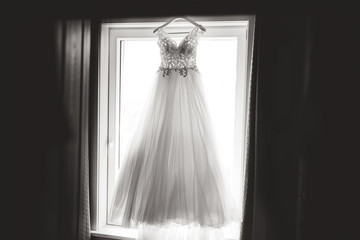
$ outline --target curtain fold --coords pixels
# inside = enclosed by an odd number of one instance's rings
[[[241,231],[240,240],[248,240],[252,239],[252,235],[254,199],[254,186],[255,164],[256,123],[257,95],[257,85],[258,65],[259,45],[260,21],[257,16],[255,23],[254,43],[253,48],[253,57],[251,63],[252,65],[250,81],[248,92],[249,99],[248,108],[247,124],[246,139],[247,146],[246,147],[246,168],[244,188],[244,192],[243,221],[241,227]]]
[[[82,81],[82,91],[81,98],[82,96],[81,129],[82,133],[81,134],[82,139],[81,142],[80,171],[79,210],[78,240],[85,240],[90,239],[90,216],[89,189],[89,100],[90,70],[90,27],[90,21],[83,21],[83,38],[82,42],[83,46],[82,64],[83,62]]]
[[[70,132],[70,136],[63,149],[60,163],[59,196],[59,239],[74,240],[78,239],[85,240],[90,239],[90,221],[89,198],[89,94],[90,51],[90,21],[86,20],[68,20],[56,22],[56,28],[59,29],[56,33],[57,44],[58,84],[62,98],[68,127]]]

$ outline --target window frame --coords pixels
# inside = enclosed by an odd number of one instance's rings
[[[152,33],[153,29],[163,24],[163,21],[147,22],[138,22],[104,23],[100,25],[100,42],[97,86],[96,115],[96,125],[94,128],[96,138],[93,142],[93,145],[96,149],[96,155],[91,159],[93,168],[91,175],[92,182],[91,187],[91,200],[93,208],[91,217],[92,233],[93,236],[104,237],[114,239],[134,239],[135,230],[114,226],[107,224],[107,209],[110,199],[107,199],[109,186],[108,175],[109,169],[109,159],[115,159],[113,147],[114,149],[117,136],[112,134],[119,131],[114,131],[113,127],[118,120],[113,115],[117,115],[113,109],[118,109],[116,98],[120,95],[116,92],[119,88],[114,85],[117,82],[109,79],[118,79],[121,73],[116,71],[116,61],[119,61],[120,55],[120,51],[113,51],[114,48],[118,48],[120,43],[119,39],[150,38],[155,37]],[[237,16],[230,19],[219,19],[219,17],[193,19],[207,28],[207,36],[225,35],[237,37],[234,30],[238,27],[245,27],[247,31],[247,42],[246,61],[245,83],[241,87],[245,88],[243,97],[246,103],[242,113],[245,129],[246,132],[248,105],[247,103],[251,70],[255,16]],[[186,22],[175,22],[167,26],[169,32],[174,30],[179,31],[189,31],[195,27]],[[241,144],[243,157],[246,154],[245,141],[245,136]],[[219,28],[223,29],[221,33],[212,30]],[[240,75],[239,70],[236,75]],[[236,98],[240,97],[237,93]]]

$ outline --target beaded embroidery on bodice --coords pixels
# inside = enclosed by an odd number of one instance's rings
[[[198,71],[196,64],[196,47],[198,43],[198,38],[200,33],[198,27],[195,27],[192,31],[187,34],[184,39],[180,42],[178,47],[176,42],[161,28],[156,32],[158,39],[158,44],[160,48],[161,60],[161,64],[158,71],[163,71],[163,77],[170,74],[171,70],[179,71],[180,75],[186,77],[189,69],[194,69],[192,70]]]

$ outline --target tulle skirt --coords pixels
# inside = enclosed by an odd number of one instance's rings
[[[171,224],[188,225],[206,227],[220,227],[233,221],[238,221],[238,213],[236,205],[233,200],[223,181],[216,154],[211,128],[211,123],[205,101],[199,73],[190,69],[186,77],[181,76],[178,71],[171,71],[168,76],[163,77],[162,72],[158,72],[156,82],[149,100],[149,105],[144,113],[127,151],[115,188],[109,215],[109,222],[127,227],[135,227],[140,224],[145,225],[165,226]]]

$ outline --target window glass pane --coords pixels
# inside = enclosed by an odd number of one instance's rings
[[[224,179],[233,191],[240,189],[240,183],[233,180],[233,173],[238,169],[233,169],[234,161],[235,108],[236,79],[237,42],[236,38],[218,38],[216,39],[203,39],[199,45],[198,50],[197,64],[202,76],[202,80],[206,99],[213,127],[213,131],[215,138],[215,142],[222,170],[226,172]],[[236,199],[237,203],[241,200]],[[241,159],[235,159],[238,161]]]
[[[120,84],[120,147],[119,151],[120,165],[122,164],[129,142],[137,124],[139,118],[145,105],[145,101],[146,101],[154,83],[155,78],[155,74],[159,66],[160,60],[160,56],[156,40],[148,40],[130,41],[123,41],[121,52],[122,59],[121,62],[122,66],[120,72],[121,79]]]
[[[240,203],[240,180],[233,175],[239,175],[240,169],[234,169],[234,165],[242,165],[240,164],[234,164],[234,161],[241,161],[244,159],[235,159],[234,153],[235,129],[235,108],[237,64],[237,38],[224,37],[220,38],[203,38],[199,39],[199,44],[197,50],[197,63],[202,79],[206,99],[212,123],[216,146],[222,171],[226,172],[224,181],[229,185],[234,195],[236,202]],[[124,160],[126,150],[137,125],[140,116],[147,105],[146,101],[154,84],[156,72],[160,64],[160,53],[156,40],[145,40],[127,40],[123,42],[121,52],[121,62],[119,66],[121,79],[120,84],[120,133],[119,160],[121,165]],[[180,38],[173,37],[179,42]],[[239,228],[234,228],[237,233]]]

